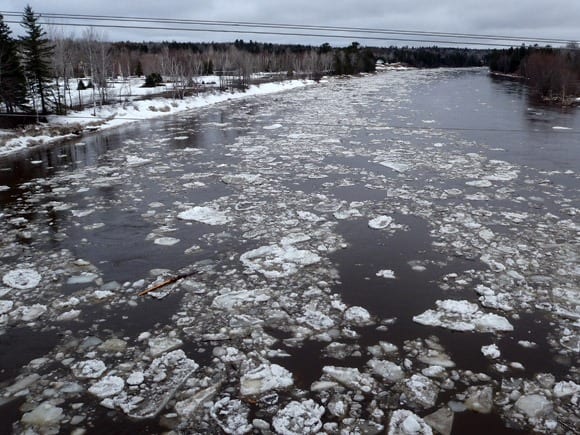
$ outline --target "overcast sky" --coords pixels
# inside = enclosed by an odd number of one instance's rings
[[[200,20],[219,20],[371,28],[517,36],[558,39],[580,41],[580,0],[359,0],[355,1],[329,0],[210,0],[203,1],[177,0],[2,0],[1,11],[21,11],[29,3],[35,12],[103,15]],[[162,30],[120,29],[107,28],[102,30],[109,41],[128,40],[138,41],[161,40],[198,41],[231,41],[238,39],[274,42],[303,43],[317,45],[327,42],[345,45],[357,39],[362,45],[385,46],[404,42],[363,39],[361,34],[345,32],[354,37],[342,39],[324,37],[261,35],[245,33],[240,28],[234,33],[191,32]],[[79,36],[83,28],[64,27],[66,33],[74,32]],[[20,26],[11,24],[14,33],[20,33]],[[425,45],[418,42],[408,42],[407,45]],[[415,36],[411,39],[426,39]]]

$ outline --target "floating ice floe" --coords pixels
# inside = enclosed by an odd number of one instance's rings
[[[553,388],[554,395],[559,398],[564,397],[571,396],[580,393],[580,385],[579,385],[572,381],[562,381],[555,384]]]
[[[499,349],[496,344],[490,344],[492,345],[482,346],[481,351],[483,355],[491,359],[496,359],[500,357],[501,353]]]
[[[14,302],[9,300],[0,300],[0,315],[8,313],[13,307],[14,306]]]
[[[195,221],[203,223],[210,225],[224,225],[231,222],[232,218],[225,213],[210,207],[201,206],[197,206],[182,212],[177,215],[178,219],[189,221]]]
[[[56,433],[59,431],[51,431],[46,429],[51,428],[56,428],[64,417],[63,409],[59,407],[55,406],[48,402],[43,402],[31,411],[24,414],[21,419],[22,424],[26,426],[33,426],[41,428],[41,433]]]
[[[119,393],[124,389],[125,383],[123,379],[117,376],[110,375],[103,378],[99,381],[91,386],[88,390],[90,393],[102,399],[108,397],[113,396]]]
[[[180,239],[175,238],[171,237],[159,237],[161,238],[156,238],[153,243],[162,246],[172,246],[180,242]]]
[[[5,191],[11,190],[10,189],[10,187],[5,185],[0,185],[0,192]]]
[[[21,314],[21,319],[26,322],[30,321],[34,321],[47,312],[47,306],[40,304],[35,304],[30,306],[20,307],[19,310]]]
[[[240,256],[240,260],[249,270],[261,273],[266,277],[274,279],[289,276],[296,273],[302,267],[311,265],[320,262],[322,258],[312,251],[298,249],[289,244],[284,245],[273,245],[265,246],[246,252]]]
[[[351,323],[356,326],[363,326],[372,323],[372,319],[370,314],[365,308],[358,306],[354,306],[347,309],[344,314],[344,318],[347,322]]]
[[[430,309],[419,315],[413,317],[413,320],[418,323],[429,326],[437,326],[457,331],[471,331],[486,332],[513,331],[513,327],[506,318],[495,314],[481,312],[478,305],[462,300],[436,300],[437,310]]]
[[[483,188],[487,188],[492,186],[493,185],[490,180],[485,179],[483,180],[474,180],[466,182],[465,184],[469,186]]]
[[[183,345],[183,341],[177,338],[171,337],[159,337],[155,338],[151,338],[148,343],[150,352],[153,357],[156,357],[164,353],[178,348]]]
[[[425,376],[420,374],[415,374],[404,382],[403,391],[401,397],[401,401],[414,408],[423,409],[431,408],[435,405],[439,391],[438,387],[432,380]]]
[[[381,215],[377,217],[370,220],[368,224],[370,228],[375,229],[384,229],[388,227],[394,221],[391,217],[383,215]]]
[[[539,394],[531,394],[522,396],[515,402],[515,406],[518,410],[522,412],[530,418],[540,418],[545,416],[552,411],[553,406],[551,401],[544,396]]]
[[[383,160],[385,161],[380,161],[379,164],[383,166],[393,170],[396,172],[401,173],[407,171],[410,167],[410,166],[401,162],[394,161],[388,160]]]
[[[301,402],[295,401],[290,402],[273,417],[273,426],[277,433],[284,435],[291,435],[314,434],[319,432],[322,426],[321,418],[325,411],[324,407],[310,399]]]
[[[397,410],[393,412],[390,420],[387,435],[432,435],[433,433],[431,427],[421,418],[411,411],[407,410]]]
[[[293,378],[291,373],[283,367],[276,364],[263,364],[258,367],[244,374],[240,380],[240,393],[244,396],[251,396],[258,395],[271,390],[282,389],[293,385]]]
[[[370,359],[367,364],[371,369],[374,374],[380,376],[386,381],[392,383],[399,381],[405,377],[404,373],[400,366],[387,360]]]
[[[221,180],[226,184],[239,185],[258,185],[262,184],[266,181],[257,174],[251,174],[244,173],[240,174],[236,174],[228,175],[223,176]]]
[[[94,359],[90,360],[81,361],[73,365],[72,368],[73,373],[77,378],[82,379],[97,379],[105,372],[107,368],[103,361]]]
[[[278,129],[282,127],[282,125],[278,123],[276,123],[268,126],[264,126],[263,129],[268,130],[273,130]]]
[[[375,386],[375,381],[371,376],[365,373],[361,373],[357,368],[329,366],[325,366],[323,369],[323,373],[346,387],[358,390],[364,393],[370,393]]]
[[[226,434],[239,435],[248,433],[252,430],[252,426],[248,421],[249,411],[250,413],[249,407],[239,400],[228,397],[225,397],[215,403],[211,409],[210,414],[213,419]]]
[[[376,274],[376,276],[381,277],[387,279],[395,279],[395,274],[393,270],[387,269],[382,269],[384,270],[379,270]]]
[[[67,284],[71,285],[80,284],[84,284],[89,283],[95,280],[99,277],[97,274],[88,272],[82,272],[80,275],[72,276],[67,279]]]
[[[41,275],[33,269],[22,268],[20,269],[16,269],[8,272],[3,276],[2,280],[4,284],[12,288],[23,290],[31,289],[37,287],[41,280]]]
[[[136,156],[135,156],[130,155],[126,156],[126,162],[127,166],[132,167],[142,166],[151,163],[150,159],[143,158]]]

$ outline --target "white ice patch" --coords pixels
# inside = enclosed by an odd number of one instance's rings
[[[8,313],[13,307],[14,305],[13,301],[7,300],[0,300],[0,315]]]
[[[344,314],[344,318],[347,322],[351,323],[356,326],[360,326],[367,325],[372,322],[371,315],[367,310],[362,307],[358,306],[354,306],[347,309]]]
[[[384,270],[379,270],[376,274],[376,276],[381,277],[387,279],[396,279],[394,271],[389,269],[382,269]]]
[[[62,408],[53,405],[47,402],[43,402],[31,411],[26,413],[22,416],[21,421],[24,425],[28,425],[35,426],[39,428],[49,427],[53,428],[58,425],[62,418],[64,417]],[[40,430],[40,433],[54,433],[59,432],[52,430]],[[29,430],[25,433],[35,433],[37,432]]]
[[[11,190],[10,189],[10,187],[5,185],[0,185],[0,192],[5,191]]]
[[[145,165],[152,162],[151,161],[150,159],[142,158],[141,157],[128,155],[127,157],[126,155],[126,163],[128,167],[135,167]]]
[[[263,129],[268,130],[273,130],[278,129],[282,127],[282,125],[278,123],[276,123],[268,126],[264,126]]]
[[[286,388],[293,385],[293,378],[291,373],[283,367],[276,364],[263,364],[258,367],[248,372],[241,377],[240,382],[240,393],[244,396],[252,396],[261,394],[267,391]]]
[[[103,361],[94,359],[90,360],[81,361],[73,365],[72,368],[73,373],[77,378],[82,379],[97,379],[105,372],[107,368]]]
[[[302,402],[293,401],[289,403],[274,416],[273,421],[273,426],[277,433],[284,435],[298,435],[319,433],[322,426],[321,418],[325,411],[324,407],[310,399]]]
[[[373,229],[384,229],[388,227],[394,221],[391,217],[383,215],[381,215],[369,221],[368,226]]]
[[[70,277],[66,280],[68,285],[83,284],[89,283],[95,280],[99,277],[97,274],[88,272],[84,272],[79,275]]]
[[[172,246],[180,242],[180,239],[175,238],[171,237],[159,237],[161,238],[156,238],[153,243],[159,245],[164,246]]]
[[[490,344],[492,345],[482,346],[481,351],[483,355],[491,359],[496,359],[500,357],[501,353],[499,349],[496,344]]]
[[[466,185],[474,187],[484,188],[488,188],[492,186],[492,185],[491,181],[487,180],[473,180],[465,183]]]
[[[274,279],[289,276],[296,273],[300,267],[308,266],[320,262],[321,258],[315,253],[311,251],[298,249],[291,245],[288,244],[284,245],[273,245],[265,246],[246,252],[240,256],[240,260],[249,270],[261,273],[266,277]]]
[[[431,427],[421,418],[409,410],[396,410],[392,414],[388,429],[388,435],[432,435],[433,433]]]
[[[462,300],[436,300],[437,310],[430,309],[419,315],[413,317],[413,320],[418,323],[429,326],[437,326],[457,331],[473,331],[486,332],[513,331],[513,327],[505,317],[480,311],[478,305]]]
[[[21,313],[21,319],[26,322],[33,321],[37,319],[41,316],[47,311],[47,306],[39,304],[33,304],[35,305],[22,307],[19,309]]]
[[[92,394],[100,398],[104,398],[108,397],[113,396],[119,393],[124,389],[125,383],[123,379],[117,376],[107,376],[102,379],[90,387],[88,391]]]
[[[178,348],[183,345],[182,340],[172,337],[158,337],[156,338],[151,338],[148,343],[150,352],[153,357],[156,357],[164,353]]]
[[[580,385],[579,385],[572,381],[562,381],[555,384],[553,388],[554,395],[559,398],[564,397],[571,396],[575,394],[580,393]]]
[[[370,359],[367,364],[372,370],[373,374],[377,375],[381,377],[388,382],[394,383],[404,378],[405,376],[403,371],[400,366],[396,365],[396,364],[386,360]]]
[[[361,373],[357,368],[330,366],[325,366],[323,369],[323,373],[338,382],[349,388],[361,391],[364,393],[369,393],[373,390],[375,383],[372,377],[365,373]]]
[[[265,180],[256,174],[251,174],[244,173],[240,174],[227,175],[223,176],[221,180],[226,184],[239,185],[258,185],[263,184]]]
[[[177,215],[178,218],[183,220],[190,221],[195,221],[203,223],[210,225],[224,225],[228,223],[232,220],[226,213],[209,207],[201,206],[197,206],[182,212]]]
[[[35,288],[40,283],[41,279],[41,275],[33,269],[22,268],[10,271],[4,275],[2,280],[4,284],[12,288],[23,290]]]
[[[399,162],[388,160],[385,160],[378,163],[383,166],[391,169],[395,171],[396,172],[401,173],[407,171],[410,167],[410,166],[401,162]]]

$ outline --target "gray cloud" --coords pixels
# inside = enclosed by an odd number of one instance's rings
[[[222,20],[370,28],[383,28],[424,31],[522,36],[571,40],[579,40],[578,25],[580,14],[580,2],[576,0],[518,0],[514,1],[498,0],[391,0],[360,0],[356,2],[336,0],[293,0],[289,1],[257,0],[216,0],[204,2],[192,2],[188,0],[135,0],[130,2],[106,0],[4,0],[2,10],[22,11],[28,2],[36,12],[46,12],[193,19],[204,20]],[[246,34],[240,28],[240,33],[224,33],[105,29],[108,40],[156,40],[231,41],[239,38],[263,41],[303,43],[318,45],[325,41],[346,44],[351,40],[324,38]],[[368,41],[353,37],[366,45],[391,45],[390,41]],[[17,25],[12,27],[15,32],[20,31]],[[81,30],[77,29],[75,34],[80,34]]]

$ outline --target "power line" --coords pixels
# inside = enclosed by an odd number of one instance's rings
[[[42,13],[38,15],[47,19],[66,19],[78,21],[102,21],[190,25],[205,26],[220,26],[235,27],[236,29],[195,28],[127,25],[115,24],[91,24],[95,27],[116,28],[125,28],[149,30],[161,30],[228,33],[263,34],[268,35],[297,36],[305,36],[331,38],[341,38],[390,41],[479,45],[509,47],[514,45],[480,41],[484,40],[493,41],[504,41],[552,44],[567,44],[570,40],[519,36],[437,32],[431,32],[410,30],[328,26],[256,22],[204,20],[177,19],[165,18],[130,17],[108,15],[94,15],[51,13]],[[460,39],[461,41],[451,40],[388,38],[377,36],[363,36],[370,34],[446,38]],[[309,31],[342,32],[350,32],[350,35],[339,35],[332,33],[299,33],[276,30],[276,29]],[[47,21],[40,24],[70,26],[82,26],[86,24],[65,22],[53,23]],[[246,30],[240,32],[239,28],[261,28],[274,29],[270,31]],[[0,11],[0,13],[10,16],[20,16],[20,13],[11,11]],[[478,40],[481,42],[464,41],[463,40]],[[15,21],[6,21],[12,23],[19,23]]]

